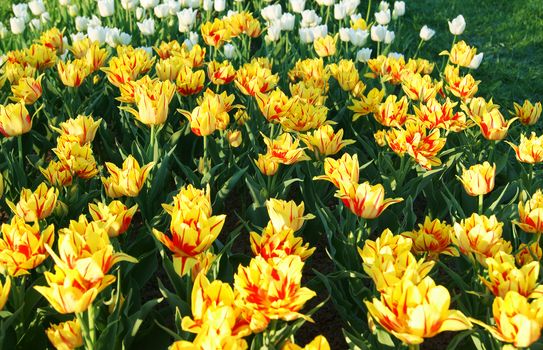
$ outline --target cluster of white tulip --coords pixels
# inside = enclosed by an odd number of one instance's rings
[[[50,16],[45,7],[43,0],[33,0],[28,3],[20,3],[11,5],[14,16],[9,19],[10,29],[13,34],[18,35],[24,33],[28,25],[31,30],[38,31],[42,30],[42,24],[48,23],[50,20]],[[4,38],[9,32],[6,26],[0,22],[0,38]]]
[[[405,1],[396,1],[394,4],[392,11],[391,11],[389,3],[385,1],[381,1],[379,5],[379,11],[374,14],[377,25],[373,25],[371,28],[371,39],[376,42],[379,43],[383,42],[388,45],[392,43],[395,39],[395,35],[394,31],[388,30],[388,26],[392,19],[397,19],[405,14]]]
[[[126,32],[122,32],[119,28],[103,26],[101,19],[94,15],[92,17],[76,16],[75,23],[77,33],[71,35],[72,41],[80,40],[87,36],[92,41],[97,41],[100,43],[105,43],[114,48],[119,45],[129,45],[132,39],[132,36]],[[100,15],[110,13],[103,9],[99,11]]]

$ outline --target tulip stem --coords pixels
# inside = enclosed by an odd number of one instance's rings
[[[368,6],[365,20],[366,22],[366,24],[369,20],[371,8],[371,2],[373,1],[369,0],[368,2]]]
[[[485,195],[481,194],[479,195],[478,196],[478,211],[479,215],[482,215],[483,213],[483,196]]]
[[[418,344],[409,344],[408,347],[409,350],[418,350],[420,349],[420,345]]]
[[[95,329],[95,322],[94,308],[92,302],[89,306],[88,311],[88,324],[90,336],[91,348],[92,350],[94,347],[96,334]]]

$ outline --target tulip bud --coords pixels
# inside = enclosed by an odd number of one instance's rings
[[[449,29],[452,35],[460,35],[464,32],[466,25],[465,18],[461,15],[459,15],[451,21],[448,22],[449,26]]]
[[[435,33],[435,31],[427,26],[428,25],[424,25],[421,29],[419,35],[421,39],[421,40],[426,41],[430,40],[434,35]]]
[[[485,162],[482,164],[478,164],[471,166],[468,170],[464,168],[463,171],[462,176],[459,178],[463,185],[467,193],[471,196],[485,195],[493,190],[494,186],[495,179],[496,165],[494,164],[491,166],[489,162]]]

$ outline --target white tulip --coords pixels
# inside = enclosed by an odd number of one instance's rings
[[[334,5],[334,18],[337,20],[343,20],[347,15],[347,10],[345,5],[343,4],[345,3],[339,3]]]
[[[314,10],[305,10],[301,13],[302,17],[301,26],[304,27],[312,27],[318,25],[322,22],[322,18],[318,16]]]
[[[4,39],[7,35],[9,32],[5,25],[1,22],[0,23],[0,39]],[[2,63],[3,65],[4,60],[4,56],[1,56]]]
[[[68,6],[70,4],[70,0],[59,0],[59,5],[64,6]]]
[[[212,11],[213,9],[213,0],[203,0],[202,3],[202,9],[205,11]]]
[[[360,0],[343,0],[342,4],[343,3],[345,5],[346,9],[347,15],[352,15],[357,11],[358,7],[360,4]]]
[[[226,7],[226,1],[224,0],[215,0],[214,6],[214,10],[217,12],[221,12],[225,11]]]
[[[143,47],[139,47],[138,49],[142,49],[143,50],[151,57],[153,56],[153,49],[152,47],[142,46]]]
[[[234,57],[236,48],[231,44],[225,44],[223,48],[223,50],[224,54],[227,59],[231,59]]]
[[[118,39],[121,33],[119,29],[117,28],[106,28],[106,37],[105,42],[110,46],[114,48],[118,45]]]
[[[397,18],[405,15],[405,2],[403,1],[397,1],[394,3],[394,7],[392,15],[395,19]]]
[[[480,54],[475,55],[471,61],[468,67],[468,68],[473,69],[478,69],[482,61],[484,54],[482,53],[478,53]]]
[[[14,15],[18,18],[23,18],[27,19],[29,17],[28,10],[28,5],[25,3],[21,3],[17,4],[13,4],[12,6],[12,8]]]
[[[33,18],[29,23],[30,28],[35,31],[40,31],[41,29],[41,22],[39,18]]]
[[[356,30],[351,28],[349,31],[349,35],[350,41],[353,45],[359,47],[364,46],[367,41],[369,34],[367,30],[357,29]]]
[[[141,20],[143,18],[144,10],[142,7],[137,7],[136,10],[136,18],[137,20]]]
[[[291,31],[294,29],[295,21],[295,17],[293,14],[289,13],[284,13],[281,17],[280,23],[281,29],[281,30],[286,31]]]
[[[40,17],[41,22],[44,23],[48,23],[50,20],[50,16],[49,12],[45,11],[47,12],[42,13]]]
[[[98,6],[98,10],[101,17],[109,17],[113,15],[114,13],[114,0],[98,0],[97,4]]]
[[[310,28],[313,32],[313,38],[315,39],[319,38],[324,37],[328,34],[328,29],[326,24],[322,24],[324,25],[321,25]]]
[[[388,10],[390,5],[389,4],[387,1],[381,1],[378,8],[380,10],[378,11],[383,11]]]
[[[371,27],[371,39],[376,42],[382,42],[386,39],[385,38],[387,31],[386,27],[381,25],[375,25]]]
[[[25,29],[25,23],[24,19],[16,17],[12,17],[11,19],[10,17],[10,22],[11,32],[16,35],[23,33]]]
[[[296,13],[300,13],[304,11],[305,7],[306,0],[289,0],[290,6],[291,4],[292,11]]]
[[[193,25],[196,19],[197,14],[197,10],[193,10],[189,8],[188,9],[184,9],[177,13],[178,21],[178,26],[179,32],[186,33],[184,32],[189,32]]]
[[[460,35],[464,32],[466,25],[465,18],[461,15],[459,15],[451,21],[448,22],[450,32],[454,35]]]
[[[45,6],[42,0],[33,0],[28,3],[28,8],[29,6],[30,10],[34,16],[40,16],[44,11],[45,13]]]
[[[124,32],[120,34],[118,38],[118,43],[121,45],[129,45],[131,42],[132,36],[129,34]]]
[[[82,16],[77,16],[75,19],[75,24],[76,30],[80,32],[85,31],[87,30],[90,19],[88,17]]]
[[[363,48],[359,50],[356,55],[356,60],[360,62],[365,63],[371,58],[372,49],[368,48]]]
[[[354,14],[350,14],[350,20],[353,22],[355,22],[362,18],[362,15],[359,13],[352,13]]]
[[[153,8],[157,6],[159,2],[158,0],[140,0],[140,5],[145,9],[149,9]]]
[[[387,29],[385,36],[384,43],[386,44],[390,44],[394,41],[395,37],[395,33],[392,31],[388,31]]]
[[[105,42],[107,32],[105,28],[101,26],[95,26],[93,27],[88,27],[87,34],[91,42],[96,41],[100,43],[101,44]]]
[[[77,4],[73,4],[68,6],[68,13],[71,17],[75,17],[77,16],[79,12],[79,8]]]
[[[139,4],[139,0],[121,0],[121,5],[123,9],[128,10],[132,10],[136,8]]]
[[[88,23],[88,27],[97,27],[102,25],[101,21],[97,16],[93,15],[91,19],[90,19]]]
[[[336,0],[317,0],[317,2],[320,6],[324,6],[328,7],[334,5],[335,1]]]
[[[388,55],[389,58],[399,59],[404,58],[404,55],[400,53],[394,52],[390,52]]]
[[[166,4],[161,4],[154,7],[153,11],[156,17],[159,18],[165,18],[169,16],[169,6]]]
[[[261,11],[261,16],[268,22],[272,22],[276,20],[280,20],[280,19],[282,15],[282,9],[280,4],[274,4],[276,5],[271,5],[264,7]]]
[[[280,39],[281,31],[280,23],[275,22],[275,23],[268,27],[267,32],[264,39],[267,43],[274,42]]]
[[[311,28],[300,28],[299,31],[299,35],[301,42],[306,43],[312,43],[314,40],[314,36],[313,32]]]
[[[198,44],[199,40],[199,34],[196,32],[191,32],[190,31],[188,40],[190,40],[193,45],[194,45]]]
[[[391,14],[390,9],[386,9],[388,10],[383,10],[375,13],[375,18],[377,23],[384,26],[390,23],[391,18]]]
[[[345,28],[343,27],[339,29],[339,37],[342,42],[349,42],[350,40],[350,34],[351,28]]]
[[[168,0],[168,1],[164,3],[168,6],[169,11],[169,15],[173,16],[177,15],[175,14],[180,11],[181,5],[179,1],[173,0]]]
[[[200,7],[200,0],[187,0],[186,3],[186,7],[192,8],[195,9]]]
[[[82,40],[88,37],[87,36],[87,35],[81,32],[78,32],[74,34],[70,34],[70,37],[72,44]]]
[[[428,25],[424,25],[421,29],[419,35],[421,39],[421,40],[426,41],[430,40],[434,35],[435,33],[435,31],[427,26]]]
[[[137,25],[142,35],[146,36],[150,36],[154,34],[155,32],[155,23],[154,19],[150,18],[149,18],[147,19],[146,19],[141,22],[137,22]]]

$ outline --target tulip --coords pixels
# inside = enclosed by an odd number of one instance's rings
[[[407,114],[409,106],[409,101],[408,103],[407,97],[403,96],[401,99],[397,99],[397,95],[389,95],[385,101],[381,104],[379,106],[374,114],[375,119],[381,124],[385,126],[400,126],[404,124],[407,118]]]
[[[468,66],[468,68],[473,69],[478,69],[479,65],[480,65],[483,58],[483,53],[478,53],[480,54],[475,55]]]
[[[340,188],[345,184],[353,183],[354,184],[358,183],[359,179],[359,168],[360,168],[357,154],[351,155],[345,152],[340,159],[326,158],[324,161],[324,175],[314,177],[314,180],[325,180],[331,182],[335,187]]]
[[[230,44],[225,44],[223,48],[224,54],[226,59],[231,59],[234,57],[236,49],[234,45]]]
[[[74,137],[78,140],[80,145],[90,144],[94,139],[98,128],[102,120],[101,118],[96,120],[91,116],[82,115],[78,115],[75,119],[70,119],[65,122],[60,123],[59,128],[52,128],[63,135]]]
[[[33,0],[29,2],[28,5],[31,11],[34,16],[39,16],[43,13],[45,12],[45,6],[42,0]]]
[[[2,285],[1,281],[0,284],[0,309],[1,311],[4,307],[9,297],[9,295],[11,288],[11,279],[8,275],[5,280],[4,284]]]
[[[279,79],[278,74],[272,74],[271,69],[263,65],[261,65],[259,61],[254,60],[249,63],[245,63],[241,68],[239,68],[236,74],[235,83],[236,87],[245,95],[255,96],[257,92],[264,93],[268,92],[276,86]]]
[[[32,127],[32,121],[29,113],[25,106],[24,99],[16,103],[4,105],[0,105],[0,133],[6,137],[20,136],[30,131]]]
[[[385,90],[380,90],[376,88],[371,89],[366,96],[361,96],[361,100],[352,99],[353,105],[347,107],[354,112],[353,118],[353,122],[362,116],[364,116],[373,113],[377,113],[382,100],[385,94]]]
[[[302,318],[309,320],[310,318],[299,312],[306,302],[317,294],[306,287],[301,287],[301,282],[303,263],[300,257],[295,255],[291,255],[284,258],[274,258],[269,262],[258,256],[250,261],[249,266],[245,267],[240,265],[234,277],[234,290],[239,296],[235,302],[236,306],[241,309],[249,316],[250,322],[249,326],[253,332],[260,332],[264,330],[272,319],[290,321]]]
[[[114,0],[98,0],[97,3],[99,13],[101,17],[109,17],[113,15],[114,13]]]
[[[45,183],[41,183],[33,193],[30,189],[23,188],[21,192],[20,199],[17,205],[7,199],[6,202],[14,214],[22,218],[27,222],[35,222],[50,216],[56,205],[59,193],[57,189],[53,188],[48,188]]]
[[[487,161],[482,164],[477,164],[472,166],[468,169],[463,168],[463,172],[461,177],[458,178],[462,183],[467,193],[471,196],[476,196],[483,195],[487,194],[493,190],[494,186],[495,179],[496,165],[494,164],[491,166]]]
[[[137,204],[130,208],[129,208],[119,201],[112,201],[108,206],[103,203],[93,204],[89,204],[89,212],[94,221],[107,223],[108,227],[107,231],[109,237],[115,237],[127,231],[127,230],[138,207]]]
[[[356,56],[356,60],[359,62],[366,63],[371,57],[372,49],[366,48],[365,48],[358,50]]]
[[[515,114],[519,119],[522,124],[527,125],[532,125],[536,124],[540,117],[542,112],[542,105],[540,101],[534,104],[527,100],[526,99],[521,107],[518,103],[514,103]]]
[[[454,64],[464,67],[469,67],[471,63],[472,63],[474,59],[478,60],[480,58],[475,58],[476,56],[477,49],[471,47],[464,42],[466,41],[460,41],[453,46],[450,53],[446,51],[441,52],[440,55],[449,55],[449,61]],[[479,57],[482,59],[482,56]]]
[[[498,109],[494,109],[491,111],[483,114],[482,118],[478,124],[481,130],[481,134],[488,140],[498,141],[503,139],[506,137],[508,130],[510,126],[517,118],[513,118],[508,121],[506,121],[501,113]]]
[[[324,336],[320,335],[318,335],[309,343],[304,347],[299,346],[289,341],[283,346],[281,350],[329,350],[331,349],[329,344],[327,340]]]
[[[543,233],[543,194],[541,190],[537,190],[533,195],[531,199],[528,200],[524,203],[519,201],[518,208],[520,222],[513,222],[517,225],[525,232],[539,234]]]
[[[26,27],[26,24],[24,18],[13,17],[11,18],[10,19],[10,27],[13,34],[18,35],[23,33]]]
[[[283,13],[280,20],[280,27],[282,31],[293,31],[294,29],[295,21],[295,17],[293,14],[289,13]]]
[[[162,82],[158,82],[150,86],[140,85],[136,85],[134,92],[135,101],[138,109],[137,112],[134,108],[128,107],[121,107],[125,110],[132,114],[141,122],[146,125],[157,125],[164,124],[168,115],[168,108],[175,91],[175,85],[169,81],[164,81]]]
[[[74,59],[76,60],[65,62],[59,61],[57,67],[59,76],[62,82],[65,86],[74,87],[79,87],[83,82],[86,77],[91,73],[90,68],[86,60],[78,59]]]
[[[146,19],[141,22],[136,23],[138,27],[138,28],[143,36],[152,36],[155,32],[155,23],[154,19],[150,18]]]
[[[372,186],[368,181],[361,184],[354,183],[340,184],[340,187],[336,194],[336,197],[340,198],[345,205],[356,215],[365,219],[375,219],[390,205],[403,201],[403,198],[388,199],[384,199],[384,187],[380,184]]]
[[[184,33],[186,33],[190,31],[196,21],[197,11],[190,8],[186,9],[184,9],[177,13],[178,21],[178,28],[179,32]]]
[[[215,18],[213,22],[206,22],[201,25],[200,29],[202,37],[205,43],[210,46],[219,47],[231,38],[231,34],[229,29],[225,21]]]
[[[437,219],[432,220],[427,216],[425,219],[423,224],[419,224],[418,230],[402,233],[402,236],[411,238],[413,242],[412,251],[417,254],[429,253],[428,254],[429,259],[437,259],[439,254],[444,254],[458,257],[459,253],[452,245],[452,238],[454,234],[452,226]]]
[[[511,343],[518,348],[526,348],[539,339],[543,325],[543,306],[542,299],[537,299],[531,302],[525,297],[514,291],[510,291],[503,298],[499,297],[495,298],[492,306],[493,316],[496,326],[490,326],[480,321],[471,319],[473,322],[478,324],[486,329],[497,339],[503,342]]]
[[[467,255],[470,259],[474,257],[484,266],[486,266],[486,258],[494,256],[497,252],[502,251],[510,253],[512,249],[511,244],[502,238],[503,223],[499,222],[494,214],[490,217],[474,213],[468,218],[464,219],[459,223],[454,224],[455,235],[453,241],[463,254]]]
[[[419,35],[422,41],[428,41],[435,35],[435,31],[427,26],[428,25],[424,25],[421,29]]]
[[[267,153],[271,155],[271,159],[279,163],[287,165],[293,164],[300,161],[304,161],[310,159],[305,153],[304,148],[298,148],[300,141],[295,139],[288,133],[284,133],[277,137],[276,139],[272,140],[263,135],[265,143],[267,147]]]
[[[426,277],[419,284],[415,284],[408,279],[404,279],[398,284],[382,294],[380,299],[374,298],[372,302],[364,301],[372,318],[379,323],[382,327],[404,343],[411,344],[421,344],[425,338],[430,338],[444,331],[458,331],[472,328],[472,324],[462,312],[450,309],[450,293],[444,286],[436,286],[434,281],[430,277]]]
[[[536,241],[528,245],[523,243],[521,243],[515,256],[516,263],[520,266],[523,266],[533,261],[540,261],[543,256],[543,251],[539,245],[539,242]]]
[[[524,163],[533,164],[543,162],[543,135],[538,137],[536,135],[533,131],[528,139],[524,134],[521,134],[520,139],[520,143],[518,146],[506,141],[513,149],[515,152],[517,160]]]
[[[336,51],[337,39],[337,35],[333,37],[329,35],[324,36],[326,37],[317,38],[314,42],[314,47],[315,51],[319,57],[327,57],[335,55]]]
[[[395,1],[394,3],[393,18],[404,16],[405,12],[405,2],[403,1]]]
[[[461,15],[459,15],[451,21],[448,21],[450,33],[456,36],[456,35],[460,35],[464,32],[466,25],[465,18]]]
[[[421,101],[421,103],[427,103],[433,99],[432,104],[436,106],[436,109],[441,109],[441,105],[435,99],[436,95],[442,88],[442,81],[435,83],[429,75],[423,75],[416,73],[414,74],[407,74],[403,77],[402,86],[404,92],[412,101]],[[452,115],[452,108],[450,108],[450,113],[447,114]],[[417,113],[417,108],[415,107],[415,113]],[[422,105],[420,109],[423,109]]]
[[[276,230],[272,222],[270,221],[263,231],[261,235],[251,231],[250,236],[251,248],[255,256],[260,256],[267,260],[278,257],[283,258],[290,255],[297,255],[304,261],[313,254],[316,248],[310,248],[308,243],[304,244],[302,237],[294,237],[294,230],[284,225],[281,230]]]
[[[40,75],[37,79],[30,77],[24,77],[20,79],[16,85],[11,85],[11,90],[14,96],[12,99],[18,101],[23,100],[25,104],[30,105],[34,103],[37,99],[41,97],[42,93],[42,88],[41,81],[44,75]]]
[[[379,25],[385,26],[390,22],[391,18],[391,13],[389,9],[385,9],[387,10],[382,10],[378,12],[375,13],[375,17],[376,21]]]
[[[223,85],[231,83],[235,79],[236,73],[235,69],[230,62],[226,61],[221,62],[213,61],[208,64],[207,71],[208,78],[212,81],[211,82],[217,85]]]
[[[266,207],[272,224],[275,231],[280,231],[284,229],[291,229],[294,231],[298,231],[302,226],[305,221],[314,218],[312,214],[303,215],[304,211],[304,204],[303,202],[298,205],[293,201],[286,202],[286,201],[275,199],[269,199],[266,203]]]
[[[205,78],[205,74],[203,70],[194,71],[190,68],[184,65],[180,70],[176,80],[177,92],[184,96],[193,95],[199,93],[203,89]]]
[[[267,176],[272,176],[276,174],[278,170],[279,166],[279,162],[275,160],[274,160],[273,156],[267,153],[268,154],[259,154],[257,160],[255,160],[255,165],[257,166],[261,173]]]
[[[307,145],[308,149],[314,151],[317,156],[321,155],[328,156],[338,153],[342,148],[355,142],[354,140],[343,140],[343,129],[340,129],[336,134],[330,125],[323,125],[312,133],[308,133],[305,135],[299,135],[300,139]]]
[[[50,161],[47,168],[39,167],[40,171],[49,183],[53,186],[59,186],[59,187],[72,185],[73,176],[70,167],[65,165],[61,162]]]
[[[116,198],[122,196],[137,197],[142,188],[145,181],[150,171],[155,163],[152,162],[140,168],[139,164],[135,158],[130,154],[124,161],[122,165],[122,169],[120,169],[113,163],[106,162],[106,167],[111,176],[107,178],[102,177],[101,179],[104,185],[107,195],[112,198]]]
[[[481,81],[476,81],[470,73],[463,77],[459,76],[459,68],[448,65],[445,69],[445,80],[447,83],[447,89],[454,95],[459,98],[463,101],[466,101],[474,96],[478,90],[478,85]]]
[[[89,144],[81,145],[77,137],[66,135],[61,135],[57,140],[57,148],[52,149],[59,159],[64,168],[62,170],[58,164],[58,171],[64,172],[66,169],[83,179],[88,179],[92,178],[98,174],[97,164]],[[69,178],[67,174],[63,173],[50,176],[52,181],[57,175],[59,180],[66,181],[67,185]]]
[[[376,42],[383,42],[385,39],[387,31],[386,27],[385,27],[381,25],[375,25],[371,27],[371,39]]]
[[[68,350],[75,349],[79,347],[83,346],[83,341],[81,329],[79,322],[76,318],[75,320],[63,322],[52,326],[46,330],[46,334],[50,341],[56,349],[61,350]]]

